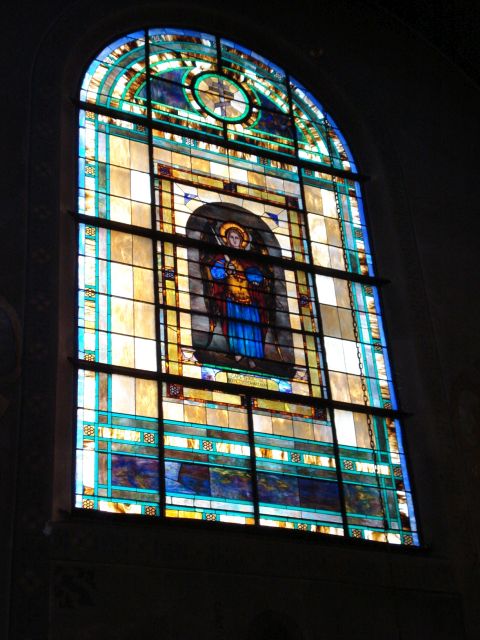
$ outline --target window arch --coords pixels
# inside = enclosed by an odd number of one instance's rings
[[[361,179],[340,132],[320,104],[284,70],[254,52],[228,40],[196,31],[155,28],[121,37],[101,52],[87,70],[80,95],[78,228],[79,232],[78,392],[76,503],[78,508],[285,528],[417,546],[418,540],[395,397],[379,306],[378,287],[382,282],[374,275],[362,209]]]

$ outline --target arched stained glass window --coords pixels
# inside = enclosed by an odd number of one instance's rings
[[[418,538],[377,292],[362,211],[362,197],[355,166],[335,123],[308,91],[275,64],[235,43],[205,33],[172,29],[152,29],[126,35],[102,51],[86,72],[80,96],[79,199],[78,423],[77,432],[76,506],[85,509],[293,529],[417,546]]]

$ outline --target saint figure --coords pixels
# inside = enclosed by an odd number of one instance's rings
[[[252,244],[248,231],[237,223],[229,221],[220,225],[218,243],[226,247],[225,253],[221,252],[204,258],[203,271],[206,284],[207,303],[211,311],[210,330],[212,334],[219,318],[221,322],[222,332],[227,342],[229,351],[238,363],[245,357],[250,368],[256,368],[255,359],[263,359],[265,355],[265,341],[269,319],[269,311],[273,302],[271,274],[267,267],[257,264],[254,253],[239,257],[230,257],[227,253],[227,248],[246,249]]]

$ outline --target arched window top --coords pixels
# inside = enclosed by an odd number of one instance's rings
[[[209,136],[248,148],[273,152],[287,160],[296,158],[341,170],[354,171],[355,165],[342,137],[332,120],[314,97],[298,82],[278,66],[258,54],[231,41],[200,32],[174,29],[149,29],[147,34],[141,31],[122,37],[104,49],[90,66],[83,81],[81,100],[147,118],[149,114],[148,91],[152,97],[151,116],[180,130],[197,131]]]
[[[78,230],[79,234],[78,387],[76,507],[86,509],[293,529],[416,546],[418,538],[395,393],[380,311],[378,287],[383,283],[374,276],[362,208],[362,196],[354,163],[339,131],[314,97],[277,65],[229,40],[194,31],[155,28],[123,36],[101,52],[87,69],[80,95]]]

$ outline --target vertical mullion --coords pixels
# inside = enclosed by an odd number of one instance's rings
[[[250,452],[251,475],[252,481],[252,495],[254,510],[254,515],[255,525],[259,527],[260,523],[259,500],[258,489],[257,468],[256,461],[255,440],[252,405],[252,397],[249,395],[244,397],[247,410],[248,429]]]
[[[160,516],[165,516],[166,504],[165,475],[165,459],[163,425],[163,393],[161,372],[162,362],[160,316],[159,285],[157,250],[157,241],[155,237],[156,223],[155,178],[155,173],[153,153],[153,128],[151,94],[150,52],[149,31],[145,27],[145,65],[146,81],[148,148],[149,158],[150,184],[151,208],[152,252],[155,320],[157,367],[157,386],[158,408],[157,425],[158,431],[159,501]]]
[[[326,352],[322,319],[315,278],[315,274],[310,274],[311,281],[311,287],[313,284],[314,303],[317,317],[318,329],[321,352],[324,368],[323,372],[328,396],[328,413],[331,421],[334,452],[337,481],[339,493],[343,529],[345,538],[349,536],[343,481],[340,465],[341,461],[339,451],[339,447],[335,422],[334,408],[331,403],[332,399],[332,395],[328,368],[326,356]],[[302,202],[302,208],[301,213],[307,241],[307,256],[309,263],[313,265],[313,259],[311,251],[311,242],[310,231],[308,223],[308,214],[305,207],[306,200],[302,169],[297,163],[298,176]],[[286,73],[286,84],[296,160],[299,159],[299,151],[298,140],[293,107],[293,100],[290,83],[290,76]]]
[[[73,445],[72,450],[72,468],[74,469],[71,496],[71,506],[75,509],[77,496],[76,493],[78,468],[77,470],[78,458],[78,453],[77,448],[79,424],[78,412],[79,365],[75,367],[75,383],[73,387],[72,422],[75,426],[72,430]],[[80,247],[79,236],[81,223],[78,220],[74,222],[76,235],[75,239],[76,255],[75,282],[75,318],[74,339],[75,359],[79,360],[79,267]],[[77,124],[77,154],[76,171],[77,177],[76,184],[77,188],[76,201],[78,207],[78,195],[80,178],[79,173],[79,127]],[[77,121],[79,124],[80,109],[77,109]]]
[[[223,73],[223,64],[221,48],[221,40],[218,34],[215,38],[217,58],[217,71],[218,75]],[[228,126],[226,121],[222,121],[223,139],[225,148],[228,142]],[[228,165],[229,165],[229,157],[228,149],[226,149],[227,153]]]

